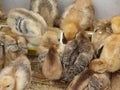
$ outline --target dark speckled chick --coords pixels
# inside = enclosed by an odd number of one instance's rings
[[[89,39],[87,34],[83,31],[81,31],[75,36],[77,37],[73,40],[69,42],[68,43],[65,48],[63,55],[62,60],[61,59],[63,66],[64,70],[63,75],[63,80],[68,81],[66,82],[70,82],[74,77],[76,75],[84,70],[88,65],[92,59],[94,54],[94,51],[93,46]]]

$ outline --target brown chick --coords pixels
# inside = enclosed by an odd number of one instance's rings
[[[50,48],[50,47],[55,45],[56,46],[60,45],[59,44],[58,38],[55,32],[53,31],[47,31],[41,38],[40,44],[37,50],[37,54],[40,55],[40,58],[42,54],[45,55],[44,53],[47,53],[49,48]],[[43,57],[43,56],[42,55],[42,57]]]
[[[97,58],[100,56],[100,49],[102,49],[103,43],[103,42],[106,38],[112,34],[110,24],[110,22],[106,20],[101,20],[97,22],[96,23],[94,27],[94,32],[92,36],[91,42],[93,43],[95,51],[95,54]]]
[[[19,56],[16,60],[13,61],[0,72],[0,90],[28,90],[31,78],[31,68],[30,63],[27,57],[23,55]]]
[[[13,33],[9,27],[5,27],[1,29],[1,31],[8,35],[9,35],[13,38],[15,39],[16,43],[18,46],[19,51],[23,53],[21,54],[26,54],[27,52],[27,42],[25,38],[16,34],[17,33]]]
[[[120,16],[113,16],[111,19],[112,27],[113,33],[120,33]]]
[[[75,77],[69,85],[67,89],[68,90],[107,90],[110,86],[110,82],[109,75],[107,73],[99,74],[93,73],[92,71],[88,70],[85,69],[84,71],[76,76]]]
[[[92,27],[92,25],[94,17],[94,11],[91,0],[76,0],[75,2],[66,9],[63,15],[61,21],[61,25],[59,26],[63,29],[65,37],[67,40],[71,40],[71,39],[75,38],[76,33],[80,30],[82,29],[85,30],[91,27]]]
[[[114,34],[105,39],[104,44],[104,46],[101,54],[100,57],[99,61],[95,60],[92,60],[94,61],[90,64],[90,68],[94,71],[100,72],[99,71],[103,70],[102,73],[103,71],[114,72],[120,69],[120,61],[119,52],[120,48],[119,50],[120,44],[120,34]],[[96,69],[96,67],[99,67],[97,69],[97,71]],[[95,68],[94,66],[95,66],[96,66]]]
[[[1,50],[2,56],[3,57],[1,57],[3,61],[3,63],[4,67],[7,63],[8,64],[9,61],[11,61],[11,59],[15,59],[16,58],[16,54],[13,52],[16,52],[18,48],[17,47],[15,39],[10,36],[5,34],[4,32],[0,32],[0,40],[2,44],[3,42],[2,48],[1,46],[2,52]]]
[[[43,75],[47,78],[51,80],[57,80],[61,78],[62,72],[62,66],[59,55],[57,51],[56,47],[52,46],[53,47],[50,47],[48,52],[45,58],[42,68]]]
[[[6,64],[8,63],[12,60],[16,59],[16,57],[17,57],[21,54],[27,54],[27,44],[25,38],[21,36],[19,36],[16,34],[10,31],[12,30],[8,27],[4,27],[3,29],[2,27],[0,34],[1,32],[0,38],[1,42],[3,42],[1,53],[3,54],[2,57],[1,57],[4,62],[4,65],[8,65]]]
[[[112,73],[111,84],[111,89],[109,90],[119,90],[120,88],[120,71],[116,71],[118,72]]]
[[[31,0],[31,8],[34,12],[38,13],[44,18],[48,25],[49,26],[53,26],[54,24],[54,22],[58,14],[57,1],[55,0]]]
[[[57,50],[59,54],[63,53],[64,47],[65,46],[62,41],[63,37],[63,32],[57,28],[48,27],[48,31],[46,31],[46,33],[41,37],[41,41],[39,46],[37,50],[37,54],[39,55],[39,59],[42,60],[43,58],[43,61],[46,54],[47,53],[49,48],[52,46],[56,46],[57,48]]]

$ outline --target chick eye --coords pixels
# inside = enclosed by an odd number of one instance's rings
[[[11,86],[9,85],[6,86],[7,88]]]
[[[57,40],[60,41],[60,39]]]

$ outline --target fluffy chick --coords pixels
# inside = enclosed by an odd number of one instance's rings
[[[12,28],[6,27],[2,28],[1,31],[5,33],[5,34],[10,36],[15,39],[16,43],[17,47],[18,45],[19,53],[26,54],[27,54],[27,42],[25,38],[19,35],[17,35],[17,34],[12,32],[11,29]]]
[[[28,90],[29,84],[30,84],[31,74],[31,68],[30,63],[27,57],[23,55],[21,55],[21,56],[17,58],[17,59],[13,61],[0,72],[0,89],[3,90]]]
[[[56,47],[60,44],[59,43],[56,33],[53,31],[47,31],[41,38],[40,45],[38,47],[37,51],[38,55],[40,55],[44,53],[47,53],[49,48],[50,48],[50,47],[55,45]]]
[[[27,9],[20,8],[17,8],[10,10],[8,14],[8,17],[7,22],[8,26],[12,29],[12,32],[17,33],[19,35],[20,35],[24,36],[29,43],[34,46],[38,46],[40,42],[41,35],[43,35],[47,29],[47,25],[45,21],[39,14],[35,13],[34,13],[31,11],[25,10]]]
[[[110,83],[109,74],[106,73],[100,74],[93,73],[92,71],[88,70],[84,70],[84,71],[76,76],[75,77],[69,85],[67,89],[68,90],[106,90],[110,87]]]
[[[63,32],[57,28],[48,27],[48,31],[46,31],[46,33],[41,37],[41,41],[39,46],[37,50],[38,55],[42,56],[43,58],[42,54],[45,55],[44,53],[47,53],[49,48],[54,45],[55,46],[57,47],[57,50],[59,54],[62,53],[63,53],[64,47],[65,46],[62,41],[63,37]]]
[[[95,51],[96,57],[99,57],[100,53],[100,49],[102,48],[103,42],[106,38],[112,34],[112,32],[110,31],[112,31],[110,26],[110,22],[106,20],[101,20],[97,22],[94,24],[94,32],[92,36],[91,41],[93,43]]]
[[[120,33],[120,16],[113,16],[111,19],[111,21],[113,33]]]
[[[95,60],[90,64],[90,68],[94,71],[100,72],[98,71],[102,72],[100,71],[104,72],[102,71],[114,72],[120,69],[120,60],[119,53],[120,47],[119,49],[120,45],[120,34],[114,34],[105,39],[103,49],[99,60]],[[99,67],[97,69],[96,71],[96,69],[96,67]],[[96,66],[95,68],[94,66],[95,66]],[[91,68],[92,67],[94,68]]]
[[[88,35],[83,31],[81,31],[75,36],[77,37],[73,40],[69,41],[65,47],[65,49],[63,55],[61,59],[63,66],[64,70],[63,75],[63,80],[69,82],[74,78],[74,76],[83,71],[88,65],[92,59],[93,57],[94,51],[93,46],[89,39]]]
[[[50,47],[48,52],[45,58],[42,68],[43,75],[47,78],[51,80],[57,80],[61,78],[62,72],[62,66],[59,55],[57,51],[57,48],[53,46],[51,47]]]
[[[49,26],[53,26],[54,24],[54,22],[58,14],[58,11],[57,4],[56,0],[31,0],[31,8],[34,12],[38,13],[44,18],[48,25]]]
[[[61,20],[61,24],[60,26],[64,31],[65,37],[67,40],[71,40],[71,39],[75,38],[76,33],[81,29],[85,30],[86,29],[90,28],[92,25],[94,18],[94,11],[91,0],[77,0],[67,8],[66,9],[63,15]]]
[[[16,57],[17,57],[22,54],[27,54],[27,44],[25,38],[18,35],[10,31],[12,30],[8,27],[5,27],[1,29],[0,36],[0,40],[2,45],[1,46],[1,53],[0,57],[2,61],[4,66],[8,64],[11,60],[16,59]]]

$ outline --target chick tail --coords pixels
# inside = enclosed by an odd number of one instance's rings
[[[52,45],[49,49],[47,56],[47,60],[49,60],[49,62],[52,66],[57,58],[56,57],[57,52],[58,53],[55,47],[53,46]]]
[[[82,73],[81,73],[75,77],[68,87],[68,89],[66,90],[83,90],[87,85],[89,81],[89,80],[94,73],[94,72],[89,69],[84,70]]]

